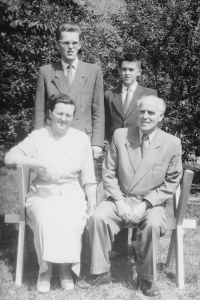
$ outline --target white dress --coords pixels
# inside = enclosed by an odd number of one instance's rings
[[[29,224],[33,231],[34,235],[34,243],[37,254],[39,266],[39,273],[43,273],[48,269],[47,265],[47,261],[55,263],[72,263],[72,270],[78,275],[80,271],[81,238],[85,224],[87,204],[85,199],[85,195],[79,183],[80,178],[82,185],[96,183],[93,163],[92,150],[88,136],[84,133],[70,127],[66,135],[58,141],[53,138],[50,126],[42,129],[33,131],[27,138],[14,148],[22,150],[28,156],[34,158],[41,159],[55,165],[59,169],[60,178],[58,182],[50,182],[45,172],[37,173],[36,178],[32,181],[26,203],[26,211],[28,218]]]

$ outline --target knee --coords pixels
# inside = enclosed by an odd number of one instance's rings
[[[99,211],[98,208],[97,208],[92,215],[90,219],[90,224],[97,224],[97,225],[102,223],[103,221],[104,223],[104,217],[102,211]]]
[[[146,221],[146,228],[153,233],[160,234],[160,230],[161,226],[159,220],[154,218],[148,218]]]

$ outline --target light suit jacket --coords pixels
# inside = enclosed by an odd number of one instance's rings
[[[103,146],[104,140],[104,113],[103,90],[103,80],[101,68],[94,64],[85,63],[79,60],[78,65],[73,82],[69,89],[66,83],[66,80],[61,62],[54,63],[40,67],[37,81],[34,120],[34,129],[39,129],[45,126],[46,119],[45,115],[48,115],[47,108],[49,97],[53,95],[57,95],[61,93],[69,95],[76,103],[76,111],[71,127],[87,133],[90,136],[92,145]]]
[[[139,99],[143,96],[152,95],[156,95],[157,97],[157,91],[155,90],[143,87],[141,85],[137,84],[137,86],[132,98],[130,105],[126,114],[127,115],[124,115],[122,102],[122,84],[118,87],[111,90],[106,91],[105,94],[104,100],[105,106],[105,134],[109,142],[111,142],[114,131],[119,128],[123,128],[136,127],[137,125],[136,116],[137,118],[137,103]]]
[[[141,161],[141,154],[139,132],[138,128],[133,129],[117,129],[114,134],[113,140],[107,153],[103,165],[103,182],[107,197],[111,196],[116,200],[124,200],[129,206],[133,207],[144,199],[148,200],[153,206],[164,205],[165,207],[165,202],[173,196],[177,188],[182,176],[181,143],[180,139],[165,132],[159,129],[158,129],[145,154]]]

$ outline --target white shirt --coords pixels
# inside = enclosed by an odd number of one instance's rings
[[[122,103],[123,105],[126,97],[127,92],[127,88],[126,86],[122,84]],[[131,100],[132,98],[132,97],[137,87],[137,82],[135,79],[135,81],[129,88],[131,95]]]
[[[72,75],[73,79],[74,79],[78,64],[78,57],[76,57],[72,65],[73,66],[72,71]],[[69,64],[65,62],[61,59],[61,64],[62,64],[65,76],[66,76],[68,72],[67,67],[71,64]]]

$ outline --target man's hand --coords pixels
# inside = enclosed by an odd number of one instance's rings
[[[133,209],[131,214],[130,219],[131,222],[136,224],[141,220],[144,215],[146,211],[146,206],[145,202],[142,202],[140,203],[133,208],[135,209]]]
[[[122,200],[118,200],[120,201],[116,201],[115,203],[117,210],[118,216],[119,216],[121,220],[125,221],[127,224],[130,220],[131,212],[131,208]]]
[[[94,159],[99,159],[97,158],[101,155],[102,151],[102,148],[98,146],[92,146],[93,155]]]

